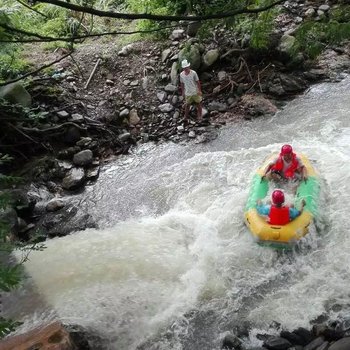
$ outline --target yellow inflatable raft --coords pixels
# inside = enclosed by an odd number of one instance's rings
[[[245,222],[255,239],[260,243],[265,243],[280,246],[292,245],[308,233],[310,224],[317,213],[318,200],[320,187],[319,177],[309,160],[305,155],[298,155],[306,167],[308,174],[308,181],[301,181],[297,189],[294,201],[295,208],[300,208],[303,198],[306,204],[302,213],[297,218],[285,225],[271,225],[267,222],[265,217],[259,215],[256,208],[256,203],[258,199],[267,201],[270,198],[265,198],[269,191],[269,187],[270,183],[262,177],[267,166],[279,154],[273,154],[267,158],[260,168],[256,172],[253,179],[244,214],[245,218]]]

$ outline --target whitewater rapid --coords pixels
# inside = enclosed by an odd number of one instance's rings
[[[247,344],[258,345],[255,333],[268,330],[275,321],[288,331],[300,326],[309,327],[312,320],[327,312],[332,318],[350,317],[349,298],[349,270],[350,240],[348,214],[350,207],[350,101],[349,94],[350,82],[348,78],[337,84],[326,83],[314,86],[304,95],[291,102],[273,117],[264,117],[227,126],[222,129],[218,138],[207,144],[176,144],[146,145],[136,148],[132,154],[104,167],[97,183],[88,187],[84,194],[70,198],[83,212],[91,214],[101,227],[46,241],[45,251],[33,252],[25,266],[30,281],[17,293],[18,299],[8,307],[8,314],[20,316],[24,322],[22,331],[44,321],[58,319],[65,323],[82,325],[102,338],[94,349],[191,349],[219,349],[224,335],[243,325],[250,328],[250,337],[244,340]],[[279,149],[283,143],[291,143],[296,151],[306,153],[322,177],[321,213],[318,230],[312,229],[299,250],[283,253],[255,244],[243,222],[243,212],[253,172],[267,155]]]

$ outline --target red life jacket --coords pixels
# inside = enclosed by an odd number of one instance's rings
[[[295,172],[298,168],[299,167],[299,163],[296,157],[295,153],[292,153],[292,158],[291,162],[289,166],[284,172],[284,174],[283,174],[285,178],[293,178],[295,174]],[[280,154],[276,162],[276,163],[272,168],[272,170],[283,172],[283,166],[284,164],[283,159],[281,155]]]
[[[274,205],[272,205],[270,209],[269,218],[269,223],[273,225],[284,225],[290,222],[289,207],[285,206],[281,207],[277,207]]]

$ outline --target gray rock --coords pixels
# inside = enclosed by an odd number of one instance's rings
[[[94,167],[96,168],[88,169],[86,172],[86,178],[89,180],[96,180],[98,178],[100,170],[100,167]]]
[[[346,338],[341,339],[332,344],[329,348],[329,350],[349,350],[350,348],[350,337],[346,337]]]
[[[222,348],[229,349],[237,349],[241,347],[241,342],[237,336],[230,334],[227,334],[223,340]]]
[[[85,173],[83,168],[73,168],[68,172],[67,176],[63,179],[62,183],[62,187],[67,190],[73,190],[79,188],[83,183],[85,179]]]
[[[219,71],[217,75],[218,76],[218,80],[221,81],[225,80],[227,76],[227,73],[224,71]]]
[[[158,107],[160,111],[164,113],[168,113],[174,110],[174,108],[170,103],[167,103],[163,104],[158,106],[160,107]]]
[[[305,16],[309,18],[314,17],[316,14],[315,10],[313,9],[315,8],[310,8],[305,11]]]
[[[286,350],[293,346],[292,345],[289,341],[283,338],[274,336],[269,338],[265,341],[263,346],[270,350]]]
[[[202,24],[200,21],[194,21],[189,23],[187,27],[187,35],[191,37],[195,37]]]
[[[130,112],[129,109],[126,108],[122,110],[119,115],[123,118],[128,117]]]
[[[191,130],[188,135],[190,139],[191,138],[195,138],[196,136],[196,135],[195,131]]]
[[[318,350],[319,346],[321,346],[324,342],[324,337],[318,337],[311,342],[305,346],[303,350]]]
[[[177,91],[177,87],[171,84],[169,84],[165,86],[164,90],[167,92],[172,93],[176,91]]]
[[[61,199],[56,199],[52,199],[52,200],[46,204],[46,211],[50,212],[54,212],[57,211],[65,206],[65,202]]]
[[[167,95],[163,90],[162,92],[158,92],[157,95],[157,97],[160,102],[164,102],[166,100],[167,96]]]
[[[329,11],[330,10],[330,6],[326,4],[322,4],[324,5],[319,6],[318,10],[325,12]]]
[[[126,132],[118,136],[118,139],[122,142],[124,142],[130,139],[131,138],[131,134],[128,132]]]
[[[179,79],[178,67],[178,63],[177,62],[173,62],[171,69],[170,77],[172,85],[177,86]]]
[[[181,125],[179,126],[177,126],[177,131],[179,132],[183,132],[184,131],[184,127]]]
[[[147,76],[146,76],[142,78],[142,88],[145,90],[147,90],[148,86],[149,80]]]
[[[182,60],[187,59],[191,64],[191,69],[196,70],[198,70],[201,64],[201,55],[199,50],[197,46],[195,45],[191,45],[190,48],[182,49],[179,53],[179,59],[180,65]]]
[[[24,107],[30,107],[32,103],[32,99],[30,94],[27,91],[20,83],[16,82],[15,83],[9,84],[0,88],[0,98],[2,98],[14,104],[19,104],[23,106]]]
[[[184,32],[186,32],[182,29],[174,29],[170,37],[171,40],[176,40],[180,39],[184,36]]]
[[[139,117],[136,109],[132,109],[129,114],[129,122],[130,124],[135,125],[139,124],[141,120],[140,117]]]
[[[217,49],[212,49],[214,50],[210,50],[206,53],[203,56],[202,68],[203,70],[208,68],[211,66],[218,60],[219,56],[219,50]]]
[[[287,54],[289,55],[292,50],[294,44],[296,40],[297,39],[293,36],[286,34],[284,34],[281,39],[279,44],[278,49],[281,53]]]
[[[226,103],[222,103],[217,101],[213,101],[209,103],[208,106],[209,111],[218,111],[222,112],[226,111],[228,107]]]
[[[86,147],[90,145],[92,141],[92,138],[88,137],[85,137],[81,138],[78,142],[77,140],[76,145],[82,147]]]
[[[84,150],[78,153],[73,156],[73,163],[78,166],[86,166],[91,164],[93,160],[93,155],[92,151],[88,149],[89,150]]]
[[[165,49],[162,53],[161,57],[161,61],[164,62],[168,59],[171,53],[171,50],[169,49]]]
[[[125,46],[118,52],[119,57],[120,56],[126,56],[130,54],[130,53],[134,51],[134,44],[129,44]]]
[[[75,122],[83,121],[84,119],[84,118],[81,114],[75,113],[71,115],[71,120]]]
[[[77,127],[73,126],[70,126],[66,131],[63,137],[65,143],[72,145],[76,143],[80,138],[81,136],[80,131]]]
[[[67,161],[61,160],[58,161],[58,166],[62,171],[66,171],[70,170],[73,166],[73,164]]]
[[[286,92],[298,92],[302,91],[307,87],[306,83],[302,79],[295,76],[285,75],[287,74],[281,74],[280,77],[280,81],[283,88]]]
[[[67,111],[63,110],[62,111],[58,111],[57,114],[59,118],[64,119],[68,118],[69,117],[69,113]]]

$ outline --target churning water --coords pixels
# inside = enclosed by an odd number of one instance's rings
[[[12,304],[7,313],[20,315],[25,322],[22,329],[49,319],[58,319],[66,323],[81,325],[98,334],[104,342],[94,345],[96,349],[122,350],[127,349],[219,349],[224,335],[237,327],[250,327],[250,337],[245,343],[255,345],[260,343],[254,336],[255,332],[267,330],[274,321],[291,330],[299,326],[309,327],[312,320],[325,312],[334,317],[349,317],[350,249],[349,215],[350,205],[350,78],[336,84],[325,83],[315,86],[306,94],[290,103],[273,118],[259,118],[252,122],[247,121],[222,128],[219,138],[208,144],[179,145],[170,143],[156,146],[146,145],[135,150],[133,154],[104,167],[97,183],[87,188],[83,195],[73,198],[80,210],[93,215],[101,229],[92,229],[48,241],[45,251],[32,253],[26,267],[31,283],[17,293],[20,300]],[[301,250],[283,253],[255,244],[243,222],[243,212],[253,172],[268,154],[279,149],[282,143],[291,143],[297,152],[303,152],[310,158],[323,179],[320,230],[311,230]]]

